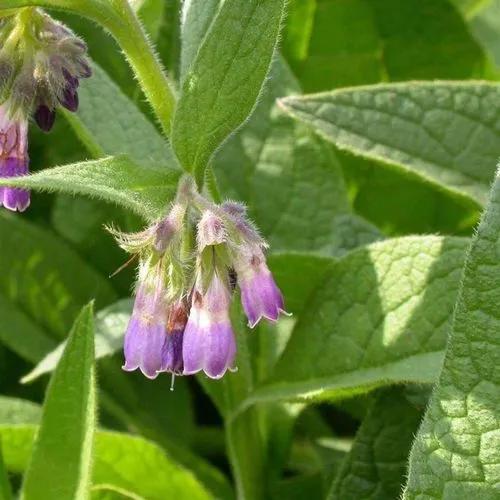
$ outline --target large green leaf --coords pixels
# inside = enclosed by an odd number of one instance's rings
[[[125,154],[143,166],[161,166],[172,169],[179,169],[167,141],[159,133],[154,126],[122,92],[103,70],[94,64],[94,74],[91,78],[83,82],[79,90],[81,104],[77,114],[65,113],[66,117],[74,128],[80,138],[94,156]]]
[[[480,49],[470,34],[463,20],[447,0],[341,0],[291,0],[289,18],[284,39],[284,51],[306,92],[313,92],[342,87],[387,81],[437,78],[442,79],[457,79],[482,76],[484,58]]]
[[[109,281],[95,271],[61,240],[49,232],[18,217],[2,214],[0,218],[0,268],[2,275],[0,282],[0,292],[15,304],[42,328],[60,337],[65,336],[83,304],[94,298],[98,307],[102,307],[116,300],[116,295],[111,286]]]
[[[497,174],[489,202],[467,256],[443,368],[411,453],[409,475],[405,499],[434,498],[459,500],[474,497],[488,500],[498,498],[498,487],[500,460],[500,427],[499,418],[500,396],[500,373],[498,369],[500,359],[498,299],[500,292],[500,278],[498,256],[500,241],[500,178]]]
[[[382,392],[372,406],[363,421],[356,435],[352,448],[348,453],[334,481],[328,496],[328,500],[357,500],[361,498],[368,500],[380,500],[395,499],[399,496],[406,470],[407,458],[415,432],[420,421],[422,410],[409,401],[403,389],[392,389]]]
[[[188,470],[181,467],[155,444],[145,439],[124,434],[102,431],[96,433],[92,473],[92,481],[95,485],[108,484],[127,491],[150,500],[162,500],[166,498],[191,499],[207,499],[212,498]],[[8,470],[19,473],[25,471],[37,429],[36,425],[24,424],[13,425],[0,422],[0,437],[4,444],[4,456]]]
[[[408,381],[431,384],[437,378],[442,360],[444,346],[459,283],[467,239],[423,236],[389,240],[352,251],[339,261],[324,267],[322,280],[310,297],[271,379],[255,391],[246,404],[264,400],[316,397],[340,397],[390,383]]]
[[[337,226],[346,226],[344,218],[350,211],[347,193],[337,159],[330,146],[315,136],[301,124],[295,123],[274,104],[277,97],[300,93],[300,88],[284,62],[278,57],[272,66],[269,80],[252,117],[222,148],[214,160],[214,169],[224,195],[242,200],[248,203],[253,217],[274,251],[312,250],[329,255],[335,253],[338,246],[340,233]]]
[[[56,343],[40,326],[35,323],[21,310],[15,304],[0,293],[0,316],[2,320],[0,327],[0,341],[11,350],[23,358],[33,362],[36,362],[55,347]]]
[[[183,84],[173,122],[172,144],[182,166],[189,171],[203,172],[210,157],[226,138],[248,117],[254,106],[268,71],[278,38],[284,6],[284,0],[226,0],[220,10],[196,55]]]
[[[467,196],[482,204],[487,198],[488,187],[493,177],[496,162],[500,154],[500,126],[496,117],[500,111],[500,86],[486,83],[412,83],[384,85],[353,89],[349,89],[302,97],[292,97],[281,100],[282,107],[295,117],[313,127],[320,135],[333,142],[340,148],[365,157],[386,162],[395,168],[406,169],[443,188],[458,194]]]
[[[93,442],[94,440],[96,402],[94,372],[94,339],[93,308],[90,304],[84,308],[75,322],[62,357],[48,387],[41,423],[30,462],[24,479],[21,497],[35,500],[89,498]]]
[[[12,493],[10,484],[6,469],[5,468],[3,459],[2,446],[1,439],[0,442],[0,499],[5,500],[12,500]]]
[[[204,37],[209,30],[212,22],[215,18],[222,1],[220,0],[188,0],[183,2],[182,13],[181,36],[180,82],[183,82],[196,56]]]
[[[95,322],[95,357],[98,359],[113,354],[122,348],[124,335],[130,316],[132,309],[132,299],[123,299],[102,310],[97,314]],[[65,348],[66,342],[63,342],[40,361],[30,373],[23,378],[24,383],[30,382],[42,375],[53,371],[59,362]]]
[[[6,179],[0,180],[0,185],[18,186],[45,191],[55,191],[74,194],[82,194],[111,202],[133,211],[147,220],[152,220],[164,213],[175,192],[180,172],[159,167],[144,168],[125,156],[119,156],[67,165],[43,170],[29,176]]]

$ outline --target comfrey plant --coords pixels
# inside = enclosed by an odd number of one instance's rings
[[[191,375],[202,371],[212,379],[221,378],[228,370],[236,370],[236,342],[230,319],[230,308],[236,285],[240,290],[242,305],[252,329],[263,317],[274,322],[284,310],[283,298],[267,266],[264,252],[267,246],[257,230],[247,217],[245,205],[230,201],[217,205],[198,193],[190,179],[181,181],[177,198],[166,217],[139,233],[126,234],[110,229],[123,249],[139,258],[139,266],[133,312],[126,331],[124,347],[125,359],[124,370],[131,371],[139,368],[146,377],[153,378],[164,371],[177,375]],[[196,242],[193,249],[189,249],[192,233]],[[199,214],[192,223],[191,210]]]
[[[91,68],[86,57],[87,45],[69,29],[39,9],[23,9],[19,13],[0,19],[0,177],[15,177],[27,175],[29,167],[28,142],[28,123],[31,118],[45,132],[49,132],[54,124],[57,107],[61,106],[74,113],[78,108],[78,93],[79,79],[91,77]],[[24,189],[0,187],[0,206],[15,211],[23,211],[30,205],[30,192]]]
[[[495,170],[500,156],[500,86],[498,81],[498,0],[0,0],[0,204],[11,210],[25,210],[35,189],[47,194],[24,215],[0,212],[0,499],[55,500],[119,498],[198,500],[352,499],[459,500],[499,498],[500,470],[500,174]],[[114,280],[108,277],[123,257],[115,242],[128,254],[129,269]],[[39,381],[29,388],[18,384],[22,370],[33,365],[22,382]],[[57,21],[59,15],[85,42]],[[65,125],[52,128],[56,113]]]

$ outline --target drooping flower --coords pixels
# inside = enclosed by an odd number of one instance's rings
[[[250,328],[255,327],[259,321],[263,318],[273,321],[277,321],[281,313],[285,313],[283,296],[275,282],[273,276],[266,263],[265,255],[259,246],[251,244],[247,246],[243,246],[233,261],[235,270],[237,274],[237,279],[241,292],[241,297],[243,308],[248,319]]]
[[[142,263],[139,273],[138,284],[134,306],[125,336],[124,348],[125,362],[123,369],[127,371],[133,371],[139,368],[145,376],[154,380],[163,367],[163,352],[167,337],[168,306],[166,289],[161,260],[154,264],[149,261]]]
[[[205,292],[200,282],[196,286],[192,296],[192,303],[189,318],[184,332],[183,349],[184,374],[188,375],[203,371],[211,378],[219,379],[229,370],[233,369],[236,352],[236,343],[229,315],[231,296],[229,286],[226,279],[221,277],[215,272]]]
[[[232,263],[237,276],[237,282],[240,288],[242,305],[249,322],[249,326],[253,329],[262,318],[276,322],[281,313],[285,313],[283,296],[276,283],[273,276],[267,265],[264,251],[267,245],[251,222],[246,217],[246,211],[243,205],[233,202],[227,202],[222,205],[222,208],[232,220],[238,237],[236,242],[231,245]]]
[[[110,229],[122,248],[139,257],[139,269],[134,306],[125,336],[124,348],[125,362],[123,369],[129,371],[140,369],[145,376],[154,380],[160,372],[182,373],[182,342],[184,327],[187,320],[187,312],[183,296],[182,277],[176,276],[183,271],[177,265],[179,245],[179,236],[186,208],[176,203],[167,216],[140,232],[127,234]]]
[[[20,112],[14,114],[9,100],[0,105],[0,176],[5,178],[22,176],[28,173],[29,161],[27,147],[27,132],[28,126],[27,121]],[[30,194],[28,190],[6,187],[0,187],[0,205],[12,211],[24,211],[30,205]]]

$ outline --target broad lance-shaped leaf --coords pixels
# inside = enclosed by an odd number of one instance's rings
[[[0,217],[0,270],[2,277],[0,281],[0,291],[6,299],[17,305],[29,318],[35,322],[49,334],[59,337],[66,336],[75,318],[83,305],[94,297],[98,308],[103,307],[115,301],[117,297],[108,280],[94,270],[58,237],[21,218],[2,213]],[[20,336],[17,340],[18,348],[23,340]]]
[[[223,0],[185,0],[182,6],[181,28],[180,81],[183,82],[203,40],[204,36],[209,32],[211,22],[216,18],[218,10]]]
[[[248,117],[254,106],[270,66],[278,38],[284,7],[284,0],[226,0],[212,24],[192,64],[183,84],[173,122],[172,144],[182,166],[187,170],[201,175],[213,153],[229,135]]]
[[[44,191],[54,191],[73,194],[82,194],[111,202],[133,211],[147,220],[155,219],[165,211],[168,203],[174,196],[180,171],[174,171],[159,167],[144,168],[125,156],[120,156],[78,163],[42,170],[29,176],[13,178],[0,179],[0,185],[4,185],[27,188]]]
[[[30,499],[50,499],[71,500],[75,498],[88,498],[89,494],[92,454],[95,425],[94,335],[93,314],[92,305],[88,305],[83,310],[75,322],[62,358],[52,378],[47,391],[41,424],[36,440],[32,457],[24,479],[21,498]]]
[[[56,341],[48,336],[46,332],[39,325],[34,322],[13,302],[0,293],[0,316],[2,319],[0,326],[0,343],[6,346],[11,350],[23,358],[33,362],[38,362],[42,357],[56,347]]]
[[[500,447],[500,343],[499,339],[500,317],[498,305],[500,296],[500,266],[499,259],[500,237],[500,177],[498,173],[490,195],[490,200],[468,252],[443,368],[412,450],[410,458],[409,476],[404,499],[433,499],[456,500],[475,498],[487,500],[497,499],[499,495]]]
[[[388,240],[355,250],[324,268],[322,281],[309,299],[272,377],[255,391],[243,405],[247,405],[258,401],[280,399],[341,397],[395,382],[411,381],[421,383],[433,383],[438,375],[462,268],[467,240],[459,238],[446,238],[431,236],[416,236]]]
[[[7,472],[5,468],[3,457],[1,439],[0,441],[0,499],[5,500],[10,500],[13,498],[10,484]]]
[[[212,498],[190,471],[178,465],[175,461],[175,455],[171,456],[155,444],[143,438],[124,434],[97,430],[95,437],[95,449],[93,458],[92,485],[101,485],[106,484],[113,488],[130,492],[134,495],[153,500],[162,500],[166,498],[193,499],[198,500]],[[9,471],[19,474],[26,469],[32,449],[37,429],[37,425],[42,413],[41,407],[28,401],[9,398],[0,398],[0,439],[4,444],[4,453],[6,466]],[[220,494],[217,498],[228,498],[228,496]],[[59,498],[47,496],[43,498]]]
[[[65,113],[66,117],[84,144],[95,157],[110,155],[126,154],[138,164],[144,166],[162,167],[166,169],[178,170],[179,168],[168,142],[161,135],[154,126],[129,98],[124,95],[120,89],[100,67],[94,64],[94,73],[91,79],[83,81],[79,89],[80,103],[78,114]]]
[[[405,390],[398,388],[383,391],[377,398],[364,419],[357,433],[353,444],[336,476],[328,496],[328,500],[356,500],[360,499],[379,500],[395,499],[399,497],[405,475],[408,455],[414,435],[420,421],[423,408],[419,408],[409,400]]]
[[[412,82],[408,83],[346,89],[301,97],[291,97],[281,100],[282,107],[297,119],[310,125],[319,134],[334,143],[339,148],[368,158],[385,162],[393,167],[412,172],[433,183],[456,194],[469,197],[481,205],[486,202],[489,186],[494,176],[495,165],[500,155],[500,85],[481,83]]]

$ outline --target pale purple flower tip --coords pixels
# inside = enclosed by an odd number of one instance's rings
[[[281,313],[285,313],[283,295],[276,284],[272,275],[265,262],[265,259],[262,252],[259,251],[254,254],[244,263],[240,263],[237,269],[238,281],[240,287],[242,304],[246,315],[249,321],[249,325],[252,329],[263,318],[273,321],[277,321]]]
[[[30,204],[30,192],[24,189],[7,187],[0,187],[0,205],[10,210],[24,212]],[[22,176],[28,174],[28,160],[23,160],[16,158],[8,158],[4,160],[0,158],[0,177],[8,178]]]
[[[123,369],[127,371],[135,371],[138,367],[147,378],[154,379],[162,371],[164,346],[166,341],[166,313],[164,305],[164,298],[155,293],[148,293],[139,288],[136,298],[133,312],[126,331],[124,346],[125,363]]]
[[[5,101],[0,107],[0,177],[9,178],[23,176],[28,173],[29,160],[27,150],[27,133],[28,125],[26,120],[18,117],[14,118],[11,114],[11,105],[9,101]],[[2,187],[0,190],[0,205],[10,210],[17,211],[24,211],[30,205],[30,194],[28,190],[16,188]]]
[[[193,302],[187,325],[184,332],[183,347],[184,375],[188,375],[203,371],[211,378],[218,379],[222,377],[228,369],[233,370],[236,352],[236,344],[229,316],[230,293],[226,285],[215,275],[206,294],[202,296],[198,291],[194,291]]]

